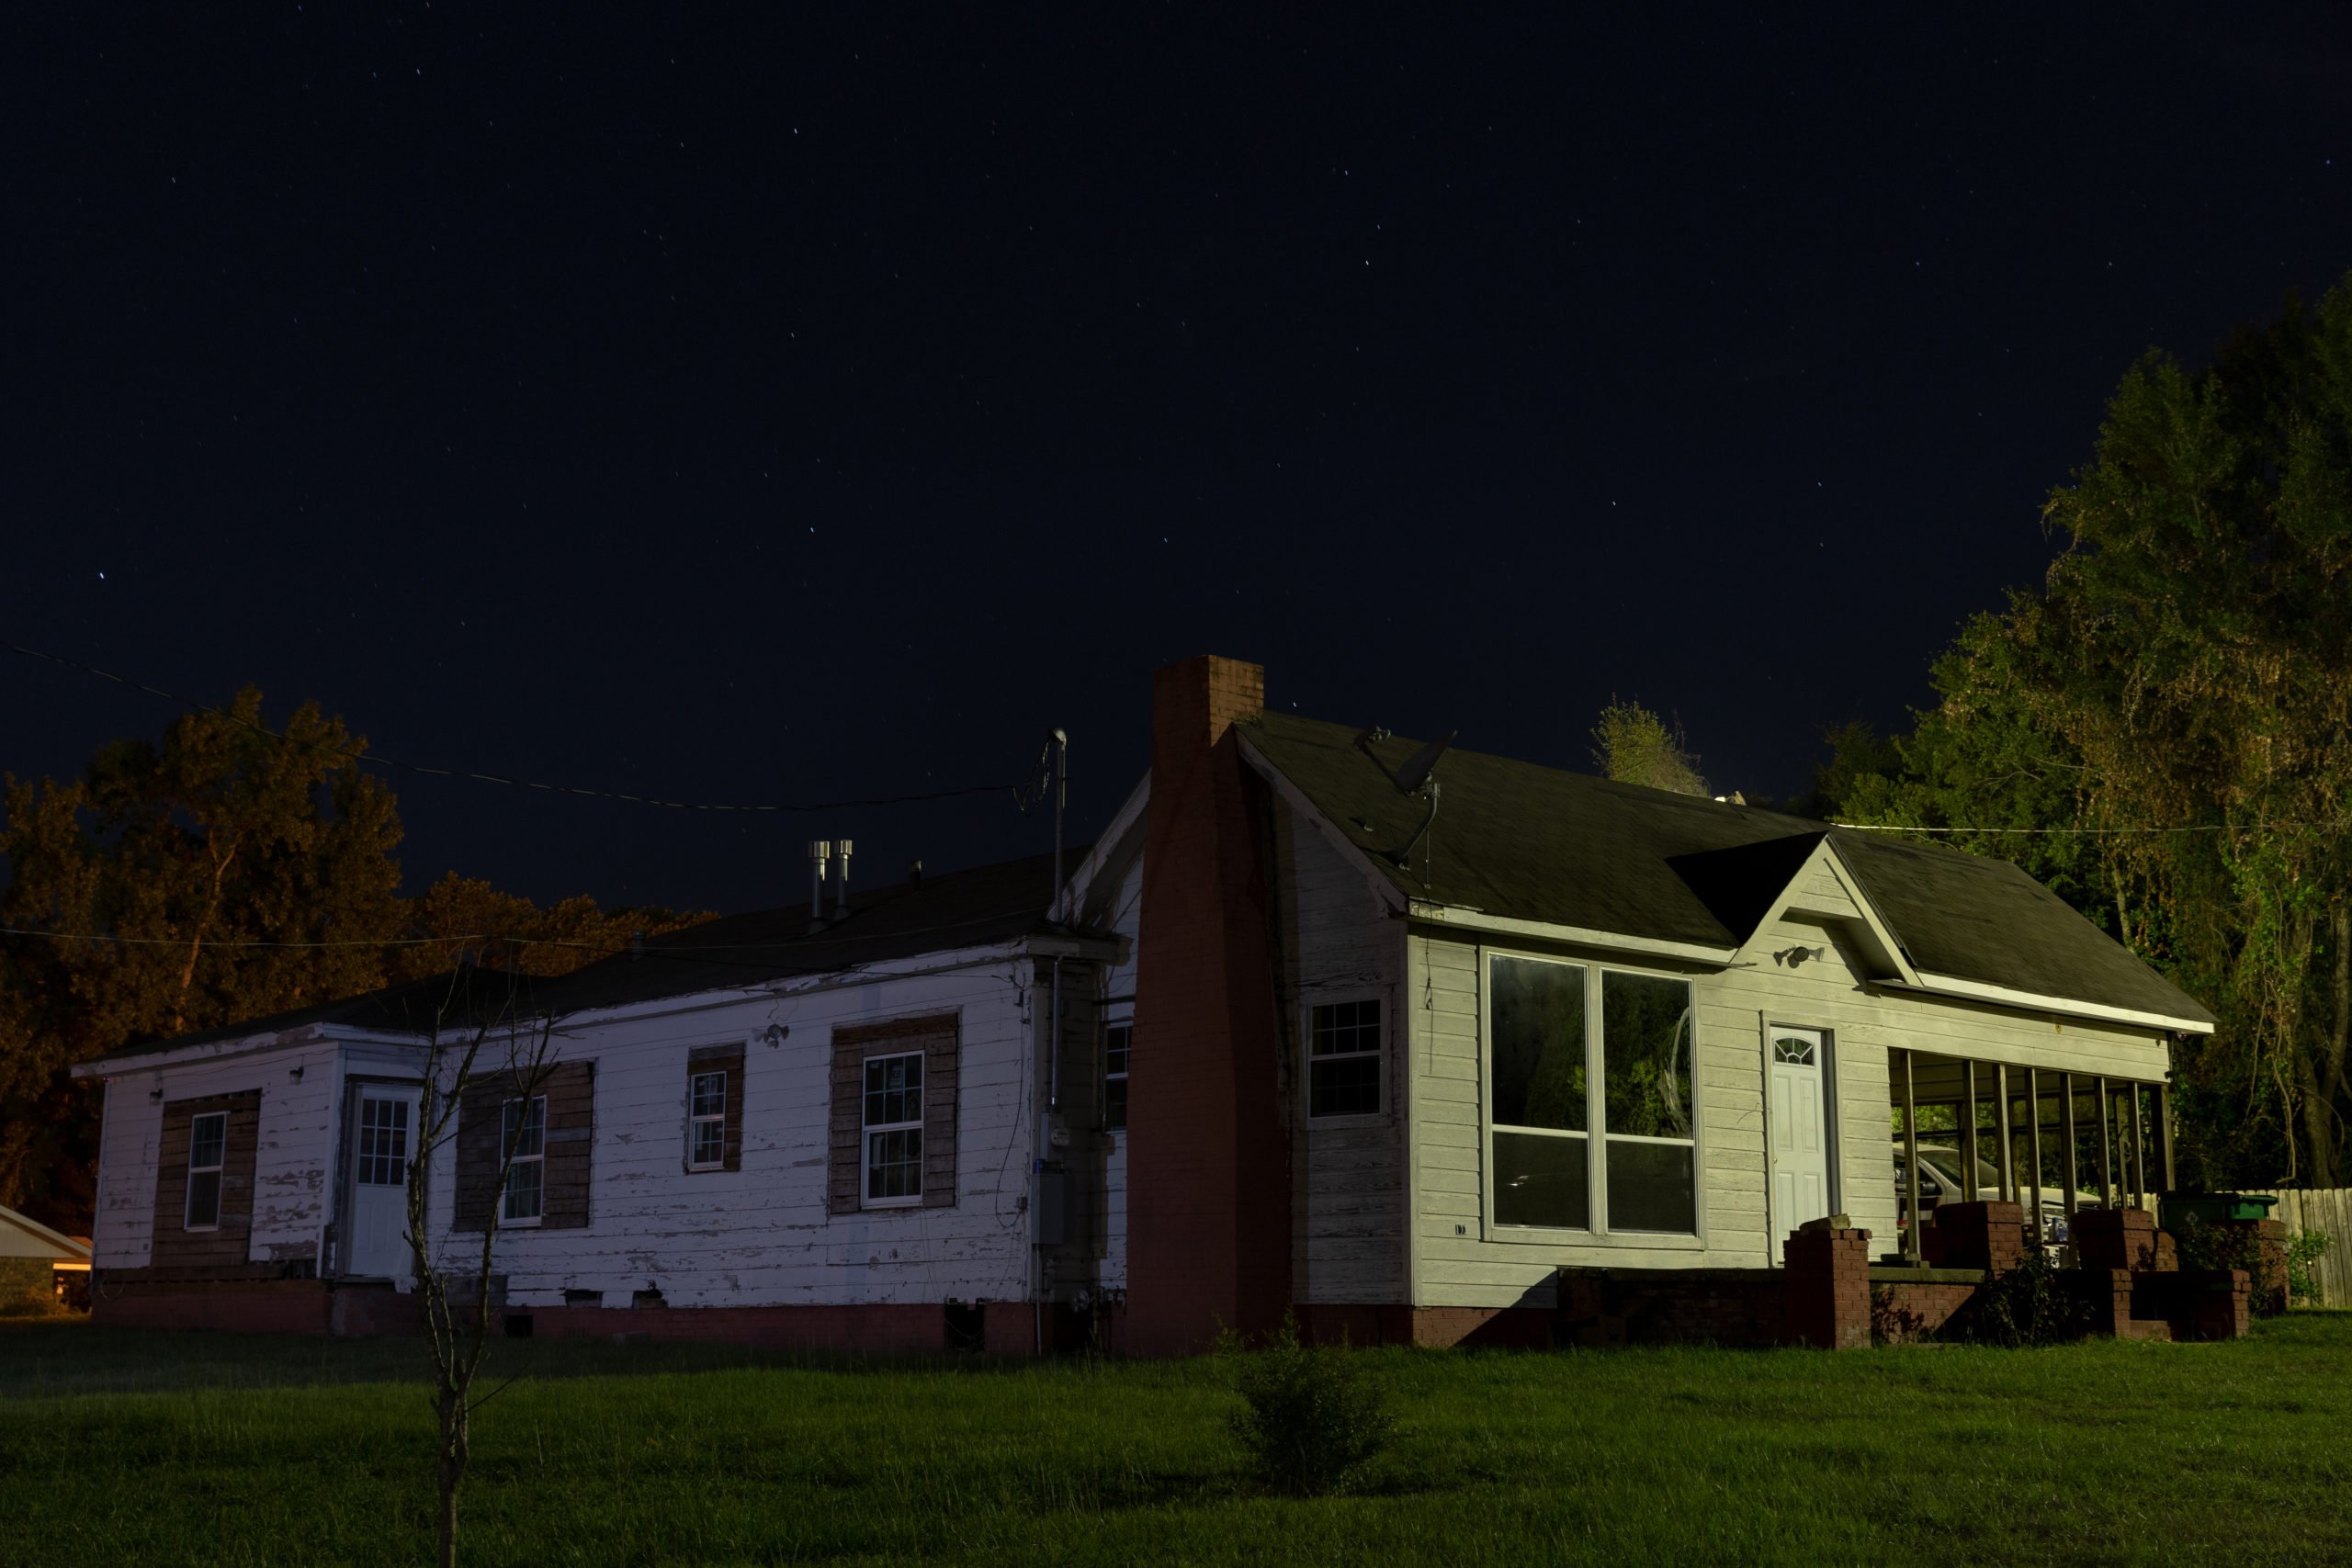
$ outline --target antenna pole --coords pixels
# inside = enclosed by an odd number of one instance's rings
[[[1067,794],[1068,762],[1068,740],[1065,729],[1057,728],[1050,734],[1057,749],[1054,810],[1054,893],[1050,919],[1061,920],[1064,894],[1064,821]]]

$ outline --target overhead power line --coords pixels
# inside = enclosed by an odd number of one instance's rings
[[[2155,827],[2052,827],[2032,828],[1973,827],[1929,827],[1894,824],[1862,824],[1832,821],[1831,826],[1850,830],[1934,835],[1961,834],[2113,836],[2122,835],[2244,831],[2325,826],[2308,823],[2266,822],[2247,824],[2205,824]]]
[[[1,640],[0,649],[29,659],[65,667],[244,726],[281,743],[319,750],[359,763],[425,776],[459,779],[548,793],[678,810],[703,812],[791,814],[910,804],[1007,793],[1021,806],[1029,779],[1007,784],[977,784],[943,790],[825,801],[759,803],[685,802],[634,793],[519,778],[469,769],[437,766],[388,756],[376,750],[338,749],[301,740],[219,707],[76,660]]]

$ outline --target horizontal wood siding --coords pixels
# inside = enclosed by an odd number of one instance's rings
[[[1400,931],[1363,872],[1330,844],[1318,829],[1276,797],[1274,844],[1281,878],[1277,911],[1282,924],[1286,1067],[1295,1134],[1293,1283],[1295,1300],[1313,1304],[1402,1304],[1408,1291],[1402,1090],[1406,1030],[1399,1019],[1402,975]],[[1317,1120],[1309,1115],[1309,1030],[1314,1006],[1365,999],[1378,1001],[1384,1038],[1382,1100],[1377,1116]]]
[[[250,1259],[280,1265],[316,1259],[330,1211],[338,1087],[335,1049],[330,1046],[294,1041],[264,1056],[249,1055],[164,1067],[127,1067],[110,1075],[105,1088],[94,1235],[94,1260],[99,1268],[141,1268],[153,1263],[164,1103],[239,1093],[256,1093],[260,1103],[253,1160],[246,1247]],[[181,1211],[172,1211],[175,1229]]]
[[[254,1199],[254,1175],[258,1154],[261,1091],[256,1089],[166,1102],[163,1108],[153,1211],[153,1263],[160,1268],[216,1266],[248,1261]],[[185,1224],[192,1124],[194,1117],[224,1112],[225,1133],[217,1225],[192,1231]]]
[[[622,1307],[652,1290],[671,1307],[1026,1301],[1032,1257],[1023,1198],[1035,1139],[1023,1074],[1033,1064],[1036,1001],[1025,963],[989,953],[941,953],[870,971],[863,984],[828,977],[805,988],[682,998],[675,1012],[564,1023],[555,1041],[560,1054],[594,1060],[592,1221],[584,1227],[503,1229],[495,1241],[496,1266],[514,1306],[560,1305],[571,1291]],[[833,1213],[830,1188],[833,1117],[833,1032],[949,1016],[961,1020],[955,1064],[955,1204]],[[687,1173],[681,1168],[681,1088],[691,1052],[718,1045],[744,1050],[741,1169]],[[456,1150],[444,1149],[434,1169],[435,1235],[447,1234]],[[460,1258],[477,1243],[459,1236],[454,1253]]]
[[[2157,1032],[2043,1018],[1979,1005],[1868,991],[1846,931],[1858,913],[1838,881],[1817,862],[1801,874],[1793,904],[1807,912],[1770,921],[1723,972],[1696,976],[1695,1073],[1698,1080],[1702,1246],[1485,1240],[1480,1025],[1482,951],[1526,951],[1515,942],[1487,949],[1448,934],[1416,931],[1408,940],[1414,1054],[1417,1303],[1431,1305],[1551,1305],[1551,1272],[1559,1266],[1758,1267],[1777,1259],[1779,1221],[1769,1213],[1763,1043],[1767,1022],[1823,1028],[1832,1034],[1836,1201],[1884,1252],[1896,1247],[1888,1053],[1891,1047],[2144,1079],[2163,1078],[2169,1054]],[[1826,950],[1793,969],[1773,956],[1798,946]],[[1627,967],[1659,967],[1625,954]],[[1613,962],[1586,951],[1586,962]]]

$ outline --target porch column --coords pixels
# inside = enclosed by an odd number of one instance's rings
[[[2095,1095],[2098,1105],[2099,1171],[2102,1208],[2116,1208],[2114,1155],[2111,1141],[2109,1092],[2107,1078],[2101,1074],[2094,1078]]]
[[[1902,1051],[1902,1086],[1905,1123],[1905,1200],[1907,1221],[1905,1236],[1905,1254],[1915,1266],[1922,1261],[1923,1247],[1914,1066],[1915,1052],[1907,1047]]]
[[[2013,1160],[2013,1135],[2008,1070],[2006,1064],[1995,1064],[1995,1086],[1997,1099],[1996,1129],[2000,1143],[1997,1170],[2000,1189],[1998,1196],[2004,1201],[2017,1201],[2017,1187],[2014,1179]]]
[[[2020,1201],[2026,1202],[2030,1234],[2037,1247],[2046,1247],[2048,1239],[2039,1195],[2042,1172],[2042,1150],[2041,1101],[2037,1069],[2029,1065],[2026,1068],[2026,1090],[2029,1124],[2029,1145],[2031,1168],[2030,1192]]]
[[[2060,1093],[2062,1101],[2063,1199],[2065,1216],[2071,1232],[2078,1204],[2076,1179],[2079,1162],[2076,1122],[2075,1077],[2071,1071],[2060,1073]]]
[[[1977,1156],[1977,1091],[1976,1063],[1972,1059],[1962,1059],[1962,1067],[1963,1110],[1960,1121],[1962,1200],[1967,1202],[1979,1201],[1976,1176]]]
[[[2159,1173],[2165,1193],[2177,1190],[2169,1085],[2166,1081],[2155,1086],[2157,1131],[2159,1153]]]
[[[2132,1111],[2132,1174],[2134,1206],[2144,1206],[2147,1190],[2146,1176],[2146,1148],[2147,1137],[2143,1086],[2135,1082],[2128,1088]]]

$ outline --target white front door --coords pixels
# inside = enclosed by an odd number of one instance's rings
[[[361,1086],[355,1108],[350,1238],[344,1272],[350,1275],[408,1280],[413,1269],[404,1233],[407,1171],[413,1153],[420,1093],[416,1089],[395,1086]]]
[[[1788,1233],[1806,1221],[1829,1214],[1831,1202],[1825,1089],[1826,1043],[1821,1031],[1775,1026],[1769,1032],[1771,1213],[1774,1254]]]

